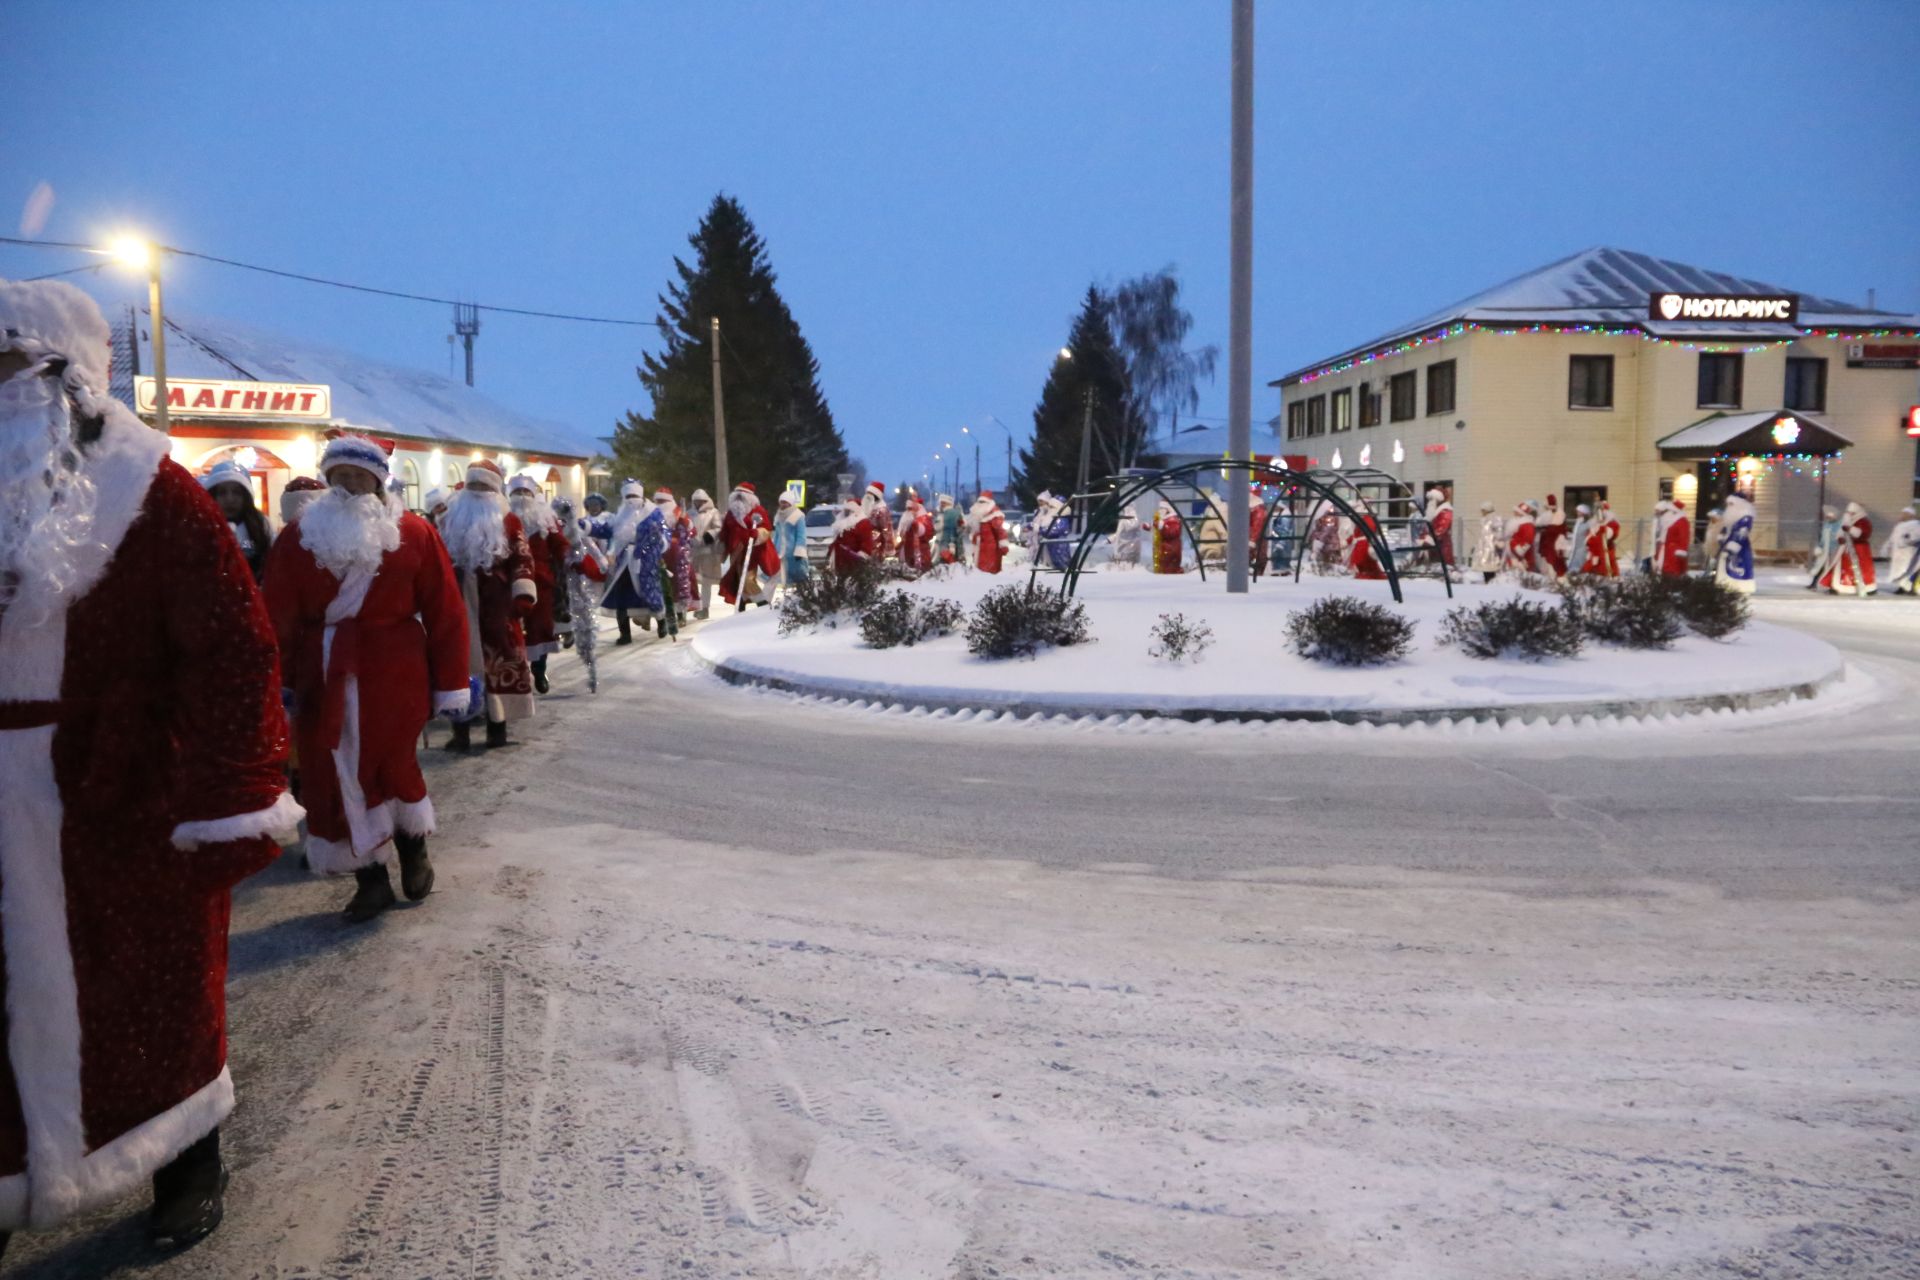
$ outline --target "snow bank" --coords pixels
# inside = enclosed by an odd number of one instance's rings
[[[1752,697],[1789,689],[1807,693],[1839,676],[1844,662],[1833,645],[1788,628],[1757,622],[1724,643],[1688,635],[1667,651],[1628,651],[1595,645],[1575,659],[1535,663],[1476,660],[1436,644],[1440,619],[1453,606],[1528,594],[1506,584],[1457,586],[1451,601],[1437,580],[1403,582],[1404,612],[1416,625],[1415,648],[1405,660],[1377,668],[1340,669],[1296,657],[1284,644],[1287,614],[1324,595],[1349,595],[1393,605],[1386,582],[1262,580],[1245,596],[1229,597],[1220,578],[1176,577],[1120,570],[1087,576],[1080,587],[1096,643],[1042,653],[1033,659],[997,662],[973,658],[958,634],[901,650],[866,647],[851,624],[780,638],[772,610],[759,610],[709,623],[693,641],[697,657],[725,675],[840,697],[1077,712],[1290,715],[1496,712],[1514,708],[1635,707],[1659,702]],[[1175,665],[1148,656],[1150,628],[1160,614],[1174,612],[1210,623],[1216,640],[1199,661]],[[967,574],[947,581],[916,583],[907,589],[971,605],[995,586],[1025,582],[1025,576]]]

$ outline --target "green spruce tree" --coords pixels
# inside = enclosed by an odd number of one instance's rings
[[[652,402],[649,412],[630,411],[614,432],[615,468],[620,477],[634,476],[651,488],[669,486],[684,503],[694,488],[712,489],[715,483],[710,320],[718,315],[722,333],[721,356],[730,483],[753,482],[768,506],[788,479],[805,479],[810,493],[825,493],[847,465],[846,449],[819,384],[819,364],[777,288],[764,243],[739,203],[725,194],[717,196],[689,241],[695,252],[693,266],[676,257],[677,281],[669,281],[656,322],[666,348],[646,355],[637,373]]]
[[[1127,365],[1115,342],[1109,320],[1111,301],[1097,286],[1090,286],[1071,330],[1065,353],[1055,360],[1034,413],[1034,439],[1020,454],[1014,488],[1029,510],[1042,489],[1064,496],[1076,492],[1084,422],[1090,395],[1092,408],[1092,437],[1089,480],[1096,487],[1133,460],[1148,432],[1148,423],[1132,401]]]

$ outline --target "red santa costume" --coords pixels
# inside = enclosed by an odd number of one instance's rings
[[[859,499],[849,497],[843,504],[831,528],[831,541],[829,547],[829,567],[836,574],[844,575],[852,572],[864,564],[877,562],[878,543],[871,521]]]
[[[507,506],[502,468],[487,458],[469,464],[464,487],[452,496],[438,528],[456,573],[467,616],[469,675],[483,677],[490,744],[502,743],[505,723],[535,715],[534,691],[521,620],[532,611],[537,597],[532,557],[523,528]]]
[[[1536,561],[1541,571],[1556,579],[1565,578],[1568,566],[1568,538],[1565,517],[1554,494],[1548,494],[1538,521]]]
[[[1009,544],[1004,517],[990,492],[982,492],[969,511],[968,521],[975,550],[975,568],[990,574],[1000,573]]]
[[[275,543],[265,598],[285,662],[284,679],[293,694],[308,816],[308,861],[318,874],[341,874],[392,860],[395,834],[423,837],[434,832],[434,815],[415,750],[430,714],[466,714],[470,701],[466,610],[444,546],[432,527],[384,491],[388,459],[380,442],[344,434],[328,442],[322,463],[323,474],[354,466],[378,477],[383,490],[357,497],[343,488],[331,488]]]
[[[1184,555],[1183,522],[1174,507],[1163,499],[1157,506],[1152,526],[1153,538],[1152,569],[1155,574],[1178,574],[1182,572]]]
[[[1828,592],[1866,596],[1874,594],[1877,589],[1872,546],[1872,524],[1863,507],[1858,502],[1850,502],[1842,512],[1839,528],[1839,537],[1832,563],[1819,582]]]
[[[532,607],[521,619],[527,657],[536,662],[559,650],[560,618],[568,613],[559,592],[571,546],[551,505],[531,476],[516,475],[507,485],[510,508],[526,536],[536,593]]]
[[[1597,530],[1602,540],[1603,556],[1600,568],[1594,571],[1608,577],[1619,577],[1617,545],[1621,527],[1608,502],[1602,500],[1596,519]]]
[[[916,574],[931,569],[932,555],[933,521],[917,494],[909,489],[906,498],[906,504],[897,528],[899,556],[904,566]]]
[[[1570,574],[1578,575],[1599,576],[1603,573],[1606,554],[1605,535],[1590,506],[1583,503],[1575,507],[1576,519],[1571,531],[1569,543],[1571,550],[1568,566]]]
[[[168,442],[108,396],[109,328],[91,299],[62,282],[0,283],[0,349],[28,362],[0,384],[0,667],[0,973],[5,1053],[0,1063],[0,1231],[47,1227],[127,1193],[216,1129],[235,1101],[226,1061],[225,990],[230,889],[276,857],[274,835],[293,831],[303,813],[285,792],[286,728],[274,638],[251,575],[219,509],[192,476],[168,457]]]
[[[732,605],[743,588],[750,598],[764,602],[779,572],[778,556],[772,545],[771,518],[750,482],[741,482],[730,495],[720,534],[727,561],[720,588],[723,599]]]
[[[1357,580],[1385,580],[1387,576],[1374,551],[1369,532],[1377,532],[1378,526],[1372,513],[1364,513],[1349,534],[1348,551],[1348,562]]]
[[[862,497],[863,512],[871,521],[878,550],[878,557],[883,560],[893,558],[898,546],[898,535],[888,502],[885,485],[877,480],[869,483]]]
[[[1679,576],[1686,574],[1692,537],[1691,523],[1682,502],[1662,500],[1656,503],[1652,568],[1655,574],[1666,576]]]
[[[1445,572],[1452,574],[1455,560],[1452,533],[1454,510],[1447,490],[1443,487],[1437,487],[1428,491],[1425,496],[1426,518],[1435,553]]]
[[[1535,557],[1536,542],[1534,512],[1531,503],[1522,502],[1515,505],[1514,514],[1508,522],[1506,571],[1515,574],[1527,574],[1538,572]]]

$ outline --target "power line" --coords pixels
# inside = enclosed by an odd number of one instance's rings
[[[155,246],[162,252],[287,279],[391,298],[443,305],[467,305],[489,312],[566,321],[636,327],[651,327],[656,321],[597,316],[479,303],[463,303],[459,300],[365,285],[279,269],[170,246]],[[100,253],[98,246],[67,242],[57,242],[0,236],[0,243],[23,246]]]

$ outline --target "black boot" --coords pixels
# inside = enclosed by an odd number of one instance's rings
[[[452,726],[452,736],[443,749],[453,752],[464,754],[470,753],[472,748],[469,721],[455,721]]]
[[[616,619],[618,630],[618,636],[615,642],[616,646],[630,645],[632,643],[631,620],[626,610],[617,610]]]
[[[396,900],[387,866],[381,862],[355,871],[357,891],[343,912],[347,922],[357,924],[369,921],[394,904]]]
[[[547,676],[547,657],[544,655],[532,661],[531,667],[535,692],[543,695],[548,693],[550,688]]]
[[[503,747],[508,745],[507,732],[507,726],[505,721],[488,720],[486,728],[486,747],[491,748]]]
[[[216,1128],[153,1174],[154,1201],[148,1221],[149,1238],[157,1245],[176,1248],[191,1245],[211,1233],[221,1222],[224,1210],[223,1199],[229,1176],[219,1154],[219,1132]]]
[[[431,892],[434,883],[434,870],[430,860],[425,836],[401,832],[394,835],[401,873],[401,886],[406,897],[413,902],[423,899]]]

